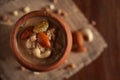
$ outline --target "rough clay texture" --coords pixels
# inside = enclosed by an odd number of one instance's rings
[[[68,12],[68,17],[63,17],[70,27],[71,29],[71,31],[77,30],[83,27],[87,27],[91,29],[93,31],[94,35],[94,41],[91,43],[87,43],[86,41],[85,45],[87,46],[88,50],[88,52],[86,53],[79,53],[71,52],[71,53],[68,59],[68,62],[62,65],[57,69],[47,72],[40,72],[40,74],[38,75],[34,75],[33,72],[28,70],[22,71],[19,69],[20,65],[19,62],[18,64],[12,54],[9,41],[10,33],[13,27],[13,25],[21,16],[25,14],[25,13],[21,11],[22,8],[28,6],[30,7],[32,11],[35,10],[39,10],[43,7],[51,3],[49,0],[11,0],[12,1],[7,0],[1,0],[0,3],[1,4],[3,4],[0,7],[0,16],[4,15],[8,15],[9,19],[10,17],[11,22],[8,22],[8,23],[0,21],[0,38],[1,36],[0,43],[0,52],[1,50],[0,57],[0,80],[2,79],[3,80],[61,80],[66,77],[67,79],[85,66],[89,64],[98,57],[107,45],[100,34],[98,32],[93,26],[89,24],[87,20],[82,13],[75,5],[72,0],[58,0],[58,2],[59,3],[55,4],[56,8],[60,8],[63,9]],[[70,63],[74,63],[76,66],[76,68],[74,69],[64,69],[65,66]],[[19,10],[19,14],[17,17],[10,14],[15,10]],[[6,1],[6,4],[5,2]]]

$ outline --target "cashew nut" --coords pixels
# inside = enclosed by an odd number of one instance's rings
[[[80,30],[80,31],[88,42],[92,42],[94,38],[93,32],[88,28],[84,28]]]
[[[47,50],[43,53],[42,54],[39,48],[35,48],[34,50],[33,48],[33,55],[38,58],[46,58],[50,56],[51,55],[51,51],[49,50]]]
[[[51,51],[49,50],[45,51],[45,52],[40,54],[40,58],[46,58],[50,56],[51,55]]]
[[[35,48],[35,42],[31,42],[31,40],[29,38],[26,42],[26,48]]]
[[[33,51],[33,55],[38,58],[42,57],[41,56],[41,54],[40,56],[41,52],[39,48],[34,48]]]
[[[32,44],[29,38],[26,42],[26,48],[31,48],[32,46]]]
[[[49,7],[51,10],[54,10],[55,8],[54,4],[50,4]]]

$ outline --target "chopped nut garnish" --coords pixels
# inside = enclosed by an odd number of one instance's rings
[[[31,48],[32,46],[32,42],[28,39],[26,42],[26,48]]]
[[[47,50],[43,53],[42,57],[43,55],[43,58],[46,58],[50,56],[51,54],[51,50]]]
[[[51,10],[54,10],[55,8],[54,4],[50,4],[49,7]]]
[[[50,56],[51,54],[51,50],[47,50],[45,51],[42,53],[41,53],[39,58],[42,58],[40,59],[45,58],[46,58]]]
[[[30,7],[26,6],[28,7],[24,7],[23,10],[25,13],[31,12],[30,11]]]
[[[34,27],[33,32],[36,33],[43,32],[47,30],[49,25],[48,21],[46,20],[39,23],[39,24]]]
[[[34,75],[40,75],[40,72],[33,72]]]
[[[20,70],[25,71],[27,69],[25,67],[21,66],[20,65]]]
[[[48,28],[49,26],[49,24],[47,20],[46,19],[41,22],[36,26],[37,25],[33,26],[29,26],[24,29],[20,35],[21,40],[25,40],[26,41],[25,45],[27,49],[28,48],[30,51],[29,53],[34,55],[35,57],[40,59],[49,57],[50,56],[52,52],[52,47],[51,49],[52,44],[51,46],[51,41],[54,40],[55,36],[55,28],[51,27],[53,28]]]
[[[40,49],[36,47],[36,48],[33,49],[33,55],[38,58],[40,58],[42,56],[40,55],[41,53]]]
[[[31,47],[31,48],[35,48],[36,47],[36,43],[37,42],[33,41]]]
[[[44,46],[43,48],[38,42],[37,45],[38,49],[39,48],[41,52],[44,52],[45,50]]]
[[[64,16],[68,16],[68,13],[66,11],[62,10],[61,15]]]
[[[19,16],[17,15],[19,14],[17,10],[15,10],[14,12],[13,10],[13,15],[15,16]]]
[[[53,33],[55,33],[55,29],[53,27],[51,30],[50,28],[47,32],[47,35],[49,39],[50,40],[55,38],[55,34]]]
[[[35,33],[34,36],[33,34],[30,38],[30,42],[31,40],[32,42],[36,40],[37,40],[36,35]]]
[[[62,11],[62,9],[58,9],[57,12],[57,14],[61,15]]]
[[[38,58],[46,58],[50,56],[51,54],[51,50],[45,50],[45,51],[41,53],[40,49],[39,48],[35,48],[34,50],[33,48],[33,55]]]

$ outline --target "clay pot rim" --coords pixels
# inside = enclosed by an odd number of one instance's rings
[[[58,67],[63,63],[70,53],[72,45],[72,39],[71,32],[69,28],[69,27],[61,17],[51,12],[41,11],[33,11],[25,15],[18,20],[14,26],[16,26],[12,29],[14,30],[11,32],[10,40],[10,44],[13,51],[13,53],[20,64],[21,64],[27,68],[34,71],[48,71],[54,69]],[[31,64],[25,60],[20,56],[19,57],[20,52],[17,47],[16,41],[17,42],[16,38],[17,32],[21,24],[28,19],[34,17],[38,16],[44,17],[46,16],[58,21],[61,26],[65,31],[66,33],[66,39],[67,39],[66,43],[67,41],[66,46],[66,50],[65,48],[64,53],[62,57],[55,63],[51,65],[47,66],[39,66],[39,67],[35,65]]]

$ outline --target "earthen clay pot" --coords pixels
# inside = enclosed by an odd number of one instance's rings
[[[11,47],[13,51],[13,53],[20,64],[29,69],[35,71],[48,71],[54,69],[58,67],[63,63],[70,53],[72,45],[72,39],[71,32],[68,25],[66,23],[61,17],[53,13],[44,11],[34,11],[32,12],[31,12],[25,15],[18,20],[14,26],[14,27],[11,33],[10,41]],[[57,22],[65,32],[65,34],[64,34],[66,39],[65,48],[63,52],[64,53],[60,53],[63,55],[59,58],[60,59],[56,61],[52,64],[47,65],[43,65],[35,64],[34,62],[30,62],[30,60],[23,56],[21,56],[21,52],[18,46],[17,39],[17,37],[18,31],[21,25],[22,24],[26,21],[34,17],[48,17],[55,21],[57,21]]]

